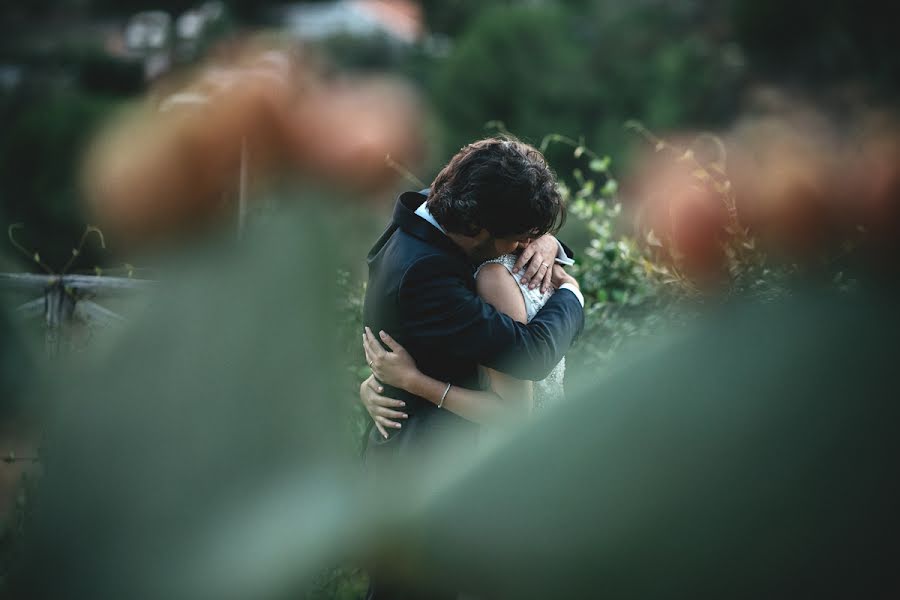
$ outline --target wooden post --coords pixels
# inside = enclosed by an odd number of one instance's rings
[[[66,291],[63,280],[59,279],[45,290],[45,308],[44,313],[46,325],[45,340],[46,351],[50,357],[56,357],[59,353],[62,338],[65,334],[65,328],[71,319],[75,305],[74,297]]]
[[[80,275],[52,275],[21,273],[0,273],[0,290],[32,291],[43,295],[18,307],[16,312],[26,318],[43,317],[46,326],[45,335],[45,344],[48,355],[57,357],[62,342],[68,335],[67,327],[79,320],[94,325],[106,325],[122,322],[124,318],[84,297],[109,296],[137,293],[154,287],[157,282],[129,278]]]

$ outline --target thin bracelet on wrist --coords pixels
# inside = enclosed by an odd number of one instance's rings
[[[452,383],[448,383],[442,395],[438,404],[437,403],[437,408],[442,408],[445,399],[452,385]]]

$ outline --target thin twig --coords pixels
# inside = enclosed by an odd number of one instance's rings
[[[409,181],[421,189],[422,188],[429,187],[404,166],[396,161],[388,154],[385,158],[385,164],[394,170],[408,181]]]
[[[82,235],[77,248],[73,248],[71,257],[62,270],[61,274],[63,275],[67,273],[69,269],[80,254],[88,237],[91,233],[95,233],[99,239],[101,248],[106,249],[105,240],[102,231],[95,226],[87,225]]]
[[[24,223],[14,223],[8,226],[8,237],[12,245],[24,255],[44,269],[48,274],[53,275],[54,273],[50,267],[41,261],[39,253],[35,251],[32,253],[18,243],[13,234],[13,231],[17,229],[24,229]]]

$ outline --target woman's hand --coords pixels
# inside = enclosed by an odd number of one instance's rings
[[[568,283],[580,289],[580,286],[577,280],[565,271],[562,266],[555,264],[552,269],[552,285],[554,289],[558,289],[564,284]]]
[[[374,375],[370,375],[360,386],[360,398],[378,430],[385,439],[389,437],[386,428],[400,429],[402,426],[399,420],[408,418],[407,414],[399,412],[406,404],[402,401],[382,396],[383,388]]]
[[[412,357],[405,349],[385,332],[381,330],[380,335],[385,344],[390,348],[391,352],[385,351],[370,329],[366,326],[363,338],[364,348],[368,364],[376,378],[381,382],[400,389],[409,390],[411,380],[420,374]]]

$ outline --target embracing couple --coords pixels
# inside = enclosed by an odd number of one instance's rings
[[[490,138],[471,143],[456,154],[437,176],[429,189],[400,195],[390,225],[367,256],[369,275],[364,307],[364,347],[373,375],[360,386],[360,396],[374,422],[367,444],[364,462],[373,474],[400,464],[426,469],[439,440],[451,439],[454,444],[476,444],[479,425],[503,422],[536,410],[550,409],[563,395],[564,356],[583,327],[583,300],[577,281],[561,268],[572,263],[570,252],[551,235],[564,221],[565,207],[552,172],[539,150],[518,140]],[[380,584],[370,589],[369,598],[407,597]]]
[[[551,235],[564,222],[565,208],[554,175],[539,150],[518,140],[490,138],[467,145],[441,170],[429,189],[400,195],[389,226],[367,256],[369,275],[364,308],[364,349],[373,374],[360,388],[361,398],[375,423],[368,440],[366,463],[371,464],[393,459],[426,460],[431,440],[448,433],[474,442],[480,424],[495,423],[549,407],[563,396],[564,355],[583,326],[583,298],[576,280],[561,268],[572,263],[569,251]]]

